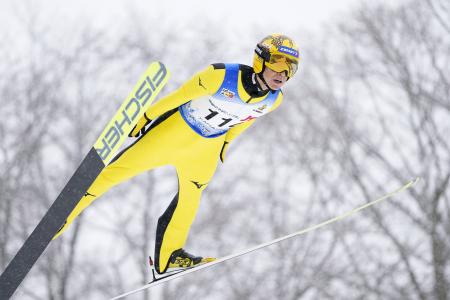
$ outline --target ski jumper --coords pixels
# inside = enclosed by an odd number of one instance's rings
[[[174,251],[183,247],[187,239],[188,233],[197,211],[202,193],[215,172],[219,158],[223,160],[224,153],[228,144],[251,125],[259,117],[277,108],[282,100],[282,91],[260,91],[252,67],[236,64],[214,64],[195,75],[178,89],[152,105],[146,113],[146,117],[153,121],[143,135],[127,148],[117,155],[111,163],[102,171],[67,219],[66,223],[55,237],[59,236],[78,215],[97,198],[115,185],[141,173],[165,165],[173,165],[178,175],[179,191],[166,210],[158,220],[156,236],[155,255],[155,267],[160,274],[167,269],[169,258]]]

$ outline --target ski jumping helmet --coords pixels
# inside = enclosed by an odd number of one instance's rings
[[[263,72],[265,67],[267,67],[276,72],[281,72],[286,71],[288,78],[291,78],[296,72],[298,68],[299,56],[299,49],[296,43],[290,38],[281,34],[274,34],[267,36],[256,45],[253,63],[253,69],[256,74]]]

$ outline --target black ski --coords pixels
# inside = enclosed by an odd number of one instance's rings
[[[0,277],[0,300],[9,299],[16,290],[67,218],[99,174],[112,159],[126,139],[128,134],[167,82],[170,75],[165,66],[159,62],[153,62],[147,69],[135,86],[132,92],[123,103],[81,163],[62,191],[42,219],[4,271]]]

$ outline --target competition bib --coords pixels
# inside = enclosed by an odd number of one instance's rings
[[[225,77],[221,86],[215,94],[202,97],[186,103],[179,107],[180,112],[187,124],[201,136],[210,138],[219,136],[225,133],[232,127],[236,125],[259,117],[269,112],[278,97],[279,91],[273,93],[269,93],[265,99],[257,103],[247,103],[240,98],[238,94],[238,84],[239,64],[226,64],[225,73]]]

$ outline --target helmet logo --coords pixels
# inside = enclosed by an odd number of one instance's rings
[[[299,56],[299,54],[297,50],[284,46],[282,46],[278,48],[278,51],[295,57],[298,58]]]
[[[289,39],[288,37],[283,35],[278,35],[280,36],[272,36],[272,40],[271,42],[274,46],[278,47],[282,46],[284,41]]]

